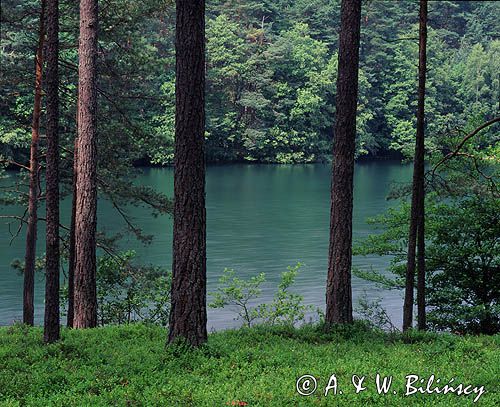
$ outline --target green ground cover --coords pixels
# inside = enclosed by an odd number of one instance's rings
[[[87,330],[63,330],[61,342],[47,346],[42,343],[42,329],[17,326],[0,328],[0,406],[7,406],[215,406],[236,405],[259,406],[367,406],[371,405],[398,406],[435,405],[439,406],[472,405],[477,393],[468,395],[444,394],[406,394],[407,375],[414,374],[426,380],[433,374],[445,384],[454,377],[453,385],[460,383],[487,390],[475,404],[486,406],[500,405],[499,379],[500,375],[500,335],[475,337],[413,332],[406,337],[372,330],[357,322],[352,328],[339,328],[327,334],[315,326],[306,326],[300,329],[259,327],[213,333],[204,347],[194,350],[181,345],[165,347],[166,332],[163,328],[139,325],[108,327]],[[310,396],[300,396],[296,390],[296,379],[305,374],[313,374],[318,384],[317,392]],[[394,377],[388,394],[378,395],[375,380],[377,374]],[[367,389],[357,394],[351,381],[352,375],[366,376],[363,385]],[[337,395],[333,388],[325,398],[325,389],[332,374],[337,378]]]

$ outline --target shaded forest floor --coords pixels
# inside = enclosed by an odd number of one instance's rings
[[[445,334],[422,334],[414,332],[405,337],[370,330],[360,323],[350,328],[339,328],[327,335],[316,327],[308,326],[298,329],[261,327],[220,332],[209,335],[209,342],[199,350],[193,350],[179,345],[165,348],[166,330],[137,324],[80,331],[64,329],[59,343],[47,346],[42,345],[42,329],[17,326],[0,328],[0,406],[59,406],[219,406],[232,405],[265,406],[318,406],[333,405],[358,406],[373,405],[396,406],[433,405],[446,406],[471,405],[475,395],[435,394],[415,394],[406,396],[406,375],[415,374],[426,379],[433,374],[444,384],[455,377],[454,385],[461,383],[485,387],[486,393],[478,400],[478,405],[495,406],[500,400],[499,378],[500,374],[500,336],[462,337]],[[318,389],[314,395],[306,397],[296,394],[296,379],[305,374],[312,374],[317,378]],[[375,377],[378,372],[383,376],[393,376],[393,383],[388,395],[377,395]],[[344,394],[323,396],[331,374],[337,375],[338,387]],[[354,375],[365,376],[365,390],[356,395],[350,378]]]

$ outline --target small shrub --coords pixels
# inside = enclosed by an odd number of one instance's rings
[[[168,322],[170,306],[171,273],[160,267],[139,265],[134,264],[135,252],[131,251],[122,254],[118,257],[106,256],[98,258],[96,279],[98,310],[98,325],[121,324],[140,321],[165,326]],[[61,289],[61,306],[65,311],[68,297],[67,285]]]
[[[311,306],[307,306],[303,304],[303,296],[290,291],[290,287],[294,284],[295,279],[302,264],[299,263],[295,266],[289,266],[288,270],[282,273],[280,283],[271,303],[252,306],[260,296],[262,292],[261,286],[265,281],[265,274],[262,273],[247,280],[242,279],[236,276],[234,270],[230,269],[225,269],[219,281],[219,286],[216,292],[212,293],[214,300],[208,305],[213,308],[223,308],[227,306],[231,306],[236,307],[237,316],[236,320],[243,320],[244,325],[249,327],[257,320],[266,325],[288,325],[292,326],[304,321],[306,313],[315,309]]]
[[[237,319],[241,319],[246,326],[250,327],[253,321],[259,317],[258,309],[250,305],[253,300],[259,297],[262,291],[261,286],[265,281],[265,274],[262,273],[247,280],[242,279],[237,277],[234,270],[225,268],[219,280],[219,286],[216,292],[212,293],[214,300],[208,305],[212,308],[223,308],[227,306],[235,306],[237,310]]]
[[[381,329],[392,333],[400,331],[392,322],[386,310],[382,307],[380,298],[370,301],[367,296],[366,292],[359,298],[357,307],[356,312],[373,327]]]
[[[278,289],[274,296],[273,301],[269,304],[261,304],[258,308],[258,316],[264,320],[266,324],[272,325],[281,324],[292,326],[304,321],[306,312],[314,310],[314,307],[303,304],[303,296],[299,294],[294,293],[289,290],[294,283],[299,270],[302,264],[298,262],[296,266],[288,266],[287,271],[283,272],[281,276],[281,280],[278,286]]]

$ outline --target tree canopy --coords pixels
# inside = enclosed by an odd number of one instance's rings
[[[340,2],[324,0],[304,1],[211,0],[207,5],[206,17],[207,51],[207,109],[206,150],[208,162],[246,161],[288,163],[323,161],[330,156],[335,111],[338,29]],[[101,32],[99,42],[99,166],[103,178],[124,171],[135,163],[171,164],[173,159],[175,58],[174,43],[174,4],[170,1],[107,0],[100,7]],[[500,46],[499,2],[476,2],[442,1],[430,3],[429,16],[428,79],[426,97],[427,149],[440,149],[440,138],[451,129],[463,126],[471,116],[490,119],[498,109]],[[418,9],[413,2],[369,1],[362,6],[357,156],[394,154],[411,156],[415,125],[418,43]],[[0,99],[0,154],[8,160],[25,161],[27,156],[32,102],[32,70],[37,28],[38,2],[6,0],[2,5],[1,85],[4,90]],[[61,145],[71,150],[75,126],[78,13],[76,3],[61,0]],[[62,170],[72,167],[62,162]]]

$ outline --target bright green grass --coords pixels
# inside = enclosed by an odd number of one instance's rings
[[[500,335],[493,337],[465,337],[413,333],[405,339],[369,330],[360,324],[325,335],[319,328],[309,326],[298,330],[259,328],[237,330],[211,334],[207,345],[197,350],[189,350],[179,346],[165,348],[166,332],[160,328],[135,325],[84,330],[63,330],[60,343],[46,346],[41,343],[42,332],[40,328],[29,329],[19,326],[0,329],[0,406],[26,405],[31,406],[225,406],[235,401],[244,401],[250,406],[394,406],[437,405],[441,406],[472,405],[473,396],[441,395],[420,395],[404,396],[406,374],[415,374],[428,378],[432,373],[446,382],[454,376],[456,382],[485,386],[486,392],[476,404],[486,406],[500,405],[499,379],[500,375]],[[318,391],[314,396],[302,397],[295,392],[295,380],[307,372],[318,378]],[[377,373],[395,377],[390,395],[377,395],[373,381]],[[331,374],[336,374],[343,394],[323,396],[325,386]],[[367,390],[356,395],[350,382],[353,374],[366,375]]]

